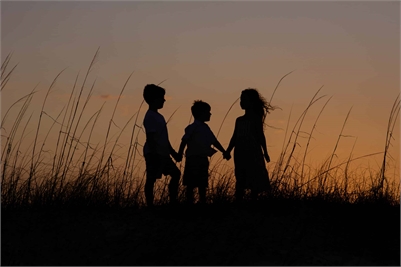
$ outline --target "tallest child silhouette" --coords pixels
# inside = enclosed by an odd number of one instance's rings
[[[256,89],[249,88],[242,91],[240,99],[240,107],[245,110],[245,114],[236,119],[234,132],[224,156],[226,159],[230,158],[230,152],[235,146],[234,157],[236,184],[235,192],[236,200],[242,200],[246,189],[250,189],[252,199],[255,200],[259,192],[263,191],[270,190],[270,183],[267,170],[264,161],[270,162],[270,158],[267,150],[264,132],[264,121],[267,114],[272,107],[259,93]]]
[[[146,172],[145,195],[147,206],[153,206],[153,201],[154,197],[153,193],[155,180],[161,178],[162,174],[172,176],[169,185],[169,193],[170,203],[175,204],[177,201],[177,197],[179,181],[181,175],[180,171],[171,159],[170,155],[177,161],[179,158],[178,154],[172,147],[169,141],[167,128],[165,118],[157,111],[162,108],[163,108],[165,100],[165,89],[159,86],[153,84],[149,84],[144,87],[143,95],[144,99],[149,106],[149,108],[145,115],[143,123],[146,134],[146,141],[144,147],[144,154],[146,165]]]

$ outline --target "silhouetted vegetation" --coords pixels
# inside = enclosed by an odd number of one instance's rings
[[[101,265],[109,264],[132,265],[210,265],[285,265],[310,264],[388,265],[399,264],[399,224],[400,180],[388,178],[388,165],[391,160],[390,148],[400,109],[400,99],[398,94],[390,111],[386,138],[383,142],[383,152],[355,158],[351,153],[347,159],[339,162],[336,155],[351,109],[345,118],[332,153],[320,167],[314,169],[307,165],[306,158],[316,125],[331,97],[326,101],[317,116],[312,128],[308,131],[303,128],[303,121],[313,105],[327,96],[319,96],[321,88],[314,95],[291,129],[288,122],[281,153],[274,166],[270,165],[271,195],[261,195],[257,204],[233,205],[235,179],[233,170],[224,163],[222,158],[215,158],[211,165],[206,207],[194,207],[195,211],[188,211],[184,204],[172,211],[168,205],[168,180],[164,179],[154,185],[156,212],[144,209],[144,170],[139,170],[141,145],[137,137],[144,133],[138,116],[142,108],[142,103],[118,133],[111,136],[115,113],[121,97],[131,76],[127,78],[116,102],[103,143],[92,147],[91,140],[96,124],[101,118],[102,106],[86,121],[81,121],[96,84],[87,85],[87,79],[98,56],[98,50],[93,58],[84,77],[83,83],[79,86],[77,76],[68,101],[59,114],[49,115],[46,111],[46,103],[62,72],[56,76],[47,91],[37,120],[27,111],[36,92],[36,88],[13,104],[2,116],[1,188],[2,224],[10,232],[11,226],[23,224],[30,229],[34,226],[54,234],[60,230],[66,239],[70,234],[72,239],[57,244],[81,251],[70,258],[56,254],[48,258],[33,256],[29,260],[20,258],[15,246],[7,247],[12,242],[10,235],[2,239],[2,264]],[[107,240],[115,240],[105,236],[108,228],[121,229],[125,233],[138,234],[138,240],[125,240],[120,251],[108,250]],[[382,166],[377,170],[369,169],[353,169],[351,165],[360,158],[383,154]],[[322,252],[328,258],[312,259],[295,246],[307,239],[306,244],[311,251],[321,251],[321,245],[334,250],[333,254]],[[7,55],[1,66],[1,91],[5,90],[16,66],[9,67],[11,55]],[[275,258],[252,261],[239,256],[248,242],[253,253],[273,253]],[[198,228],[197,236],[204,236],[196,248],[199,253],[191,257],[182,256],[191,242],[188,236],[194,234],[192,228]],[[85,239],[91,240],[81,245],[77,241],[81,223],[89,223],[97,221]],[[283,237],[291,238],[269,252],[262,252],[266,242]],[[49,136],[55,132],[57,140],[52,151],[44,153],[43,148]],[[37,137],[43,133],[42,125],[43,114],[54,121],[42,139]],[[354,242],[355,253],[342,258],[335,253],[341,254],[349,242]],[[131,137],[128,144],[120,144],[119,139],[124,131],[130,131]],[[382,257],[371,255],[383,245],[386,249],[387,261]],[[4,129],[10,113],[18,114],[10,129]],[[98,232],[107,241],[102,248],[95,246]],[[24,152],[20,150],[22,142],[29,137],[31,144]],[[116,149],[120,145],[128,149],[125,155],[116,155]],[[181,185],[177,201],[184,202],[185,192]],[[170,257],[152,258],[152,249]],[[25,132],[29,124],[37,125],[34,134]],[[304,151],[298,151],[301,136],[305,140]],[[361,229],[378,232],[373,236],[365,235]],[[116,157],[126,162],[119,167],[114,164]],[[178,246],[170,246],[173,238],[182,241]],[[144,243],[147,239],[159,245],[152,247]],[[289,73],[280,80],[271,97],[270,103],[280,83]],[[49,229],[42,229],[44,222],[52,225]],[[228,110],[220,127],[224,122],[236,100]],[[16,220],[25,220],[33,225],[29,226]],[[331,230],[327,232],[318,230],[328,226]],[[370,248],[363,247],[366,241],[372,244]],[[314,240],[312,234],[325,236]],[[245,227],[251,232],[246,233],[239,231]],[[221,241],[212,238],[220,233]],[[112,230],[109,235],[121,236]],[[136,248],[142,255],[133,253]],[[339,240],[348,235],[349,239]],[[231,242],[232,246],[222,247]],[[50,243],[51,237],[45,236]],[[183,163],[179,167],[183,172]]]

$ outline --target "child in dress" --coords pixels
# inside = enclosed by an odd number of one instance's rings
[[[235,196],[238,201],[242,200],[246,189],[250,189],[252,199],[255,200],[259,192],[270,190],[270,183],[267,169],[264,161],[270,162],[270,158],[267,150],[264,132],[264,121],[267,114],[272,107],[266,101],[258,92],[256,89],[249,88],[242,91],[240,99],[240,107],[245,110],[245,114],[236,119],[234,132],[230,141],[228,148],[224,154],[224,158],[229,159],[231,151],[235,146],[234,155],[235,175],[236,179]]]
[[[212,145],[222,152],[226,152],[209,127],[205,122],[210,120],[211,114],[211,106],[207,103],[199,100],[194,102],[191,111],[194,118],[194,122],[185,128],[185,133],[182,139],[178,153],[181,160],[186,145],[186,160],[183,178],[183,183],[186,187],[186,198],[189,203],[193,203],[194,199],[194,189],[198,187],[199,199],[199,203],[206,203],[206,190],[208,186],[208,176],[209,162],[208,157],[212,156],[217,151],[210,147]]]
[[[167,128],[165,119],[157,110],[163,108],[165,100],[165,89],[159,86],[153,84],[149,84],[144,87],[143,95],[144,99],[149,106],[149,108],[145,115],[143,123],[146,134],[146,141],[143,149],[146,165],[146,172],[145,195],[147,206],[153,206],[153,201],[154,197],[153,192],[156,180],[161,178],[162,174],[172,176],[168,187],[169,189],[169,193],[170,203],[174,204],[177,200],[179,181],[181,175],[180,171],[172,160],[170,155],[177,161],[178,157],[178,153],[173,149],[169,141]]]

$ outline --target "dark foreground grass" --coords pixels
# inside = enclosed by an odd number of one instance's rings
[[[189,206],[181,205],[174,207],[166,205],[157,206],[153,209],[141,208],[93,208],[56,207],[21,209],[2,209],[2,265],[131,265],[307,265],[369,265],[373,266],[400,265],[400,207],[378,203],[342,204],[310,199],[304,201],[274,198],[255,203],[245,202],[241,204],[227,203]]]

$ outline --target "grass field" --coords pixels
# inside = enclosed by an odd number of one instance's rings
[[[389,175],[390,148],[400,109],[399,95],[395,100],[389,116],[386,140],[383,140],[382,165],[377,169],[353,170],[350,164],[359,159],[352,156],[341,162],[336,161],[336,150],[342,135],[342,129],[332,153],[321,166],[312,170],[305,162],[314,127],[308,134],[300,158],[297,144],[303,131],[302,123],[311,106],[322,99],[317,92],[292,128],[286,130],[287,138],[279,158],[270,172],[272,195],[262,195],[257,203],[246,202],[242,204],[233,203],[233,186],[235,179],[232,169],[223,164],[223,159],[216,159],[210,168],[210,183],[207,205],[188,207],[182,203],[175,207],[167,206],[167,178],[157,182],[155,193],[157,207],[152,210],[144,208],[144,174],[135,163],[141,158],[138,136],[143,131],[138,121],[139,107],[119,133],[111,135],[110,129],[120,98],[117,99],[104,140],[94,148],[91,144],[92,133],[101,113],[102,107],[85,122],[81,119],[92,93],[93,86],[83,95],[87,78],[97,57],[96,53],[88,69],[82,85],[75,84],[71,91],[71,96],[59,114],[46,114],[46,101],[58,79],[58,75],[46,93],[37,122],[26,113],[37,90],[23,96],[2,115],[1,188],[2,222],[2,265],[400,265],[400,218],[400,180]],[[121,134],[131,127],[131,139],[122,165],[116,166],[114,161]],[[5,89],[15,67],[9,67],[10,54],[1,65],[1,90]],[[36,131],[30,134],[31,145],[22,152],[21,145],[27,136],[26,127],[33,124]],[[55,135],[55,144],[50,156],[42,149],[49,135]],[[55,122],[43,134],[42,115],[51,117]],[[18,114],[10,129],[5,127],[9,114]],[[179,201],[183,202],[184,188],[180,187]],[[318,114],[316,124],[329,99]],[[120,97],[124,92],[129,77],[120,93]],[[273,94],[287,74],[278,83]],[[342,128],[347,124],[348,115]]]

